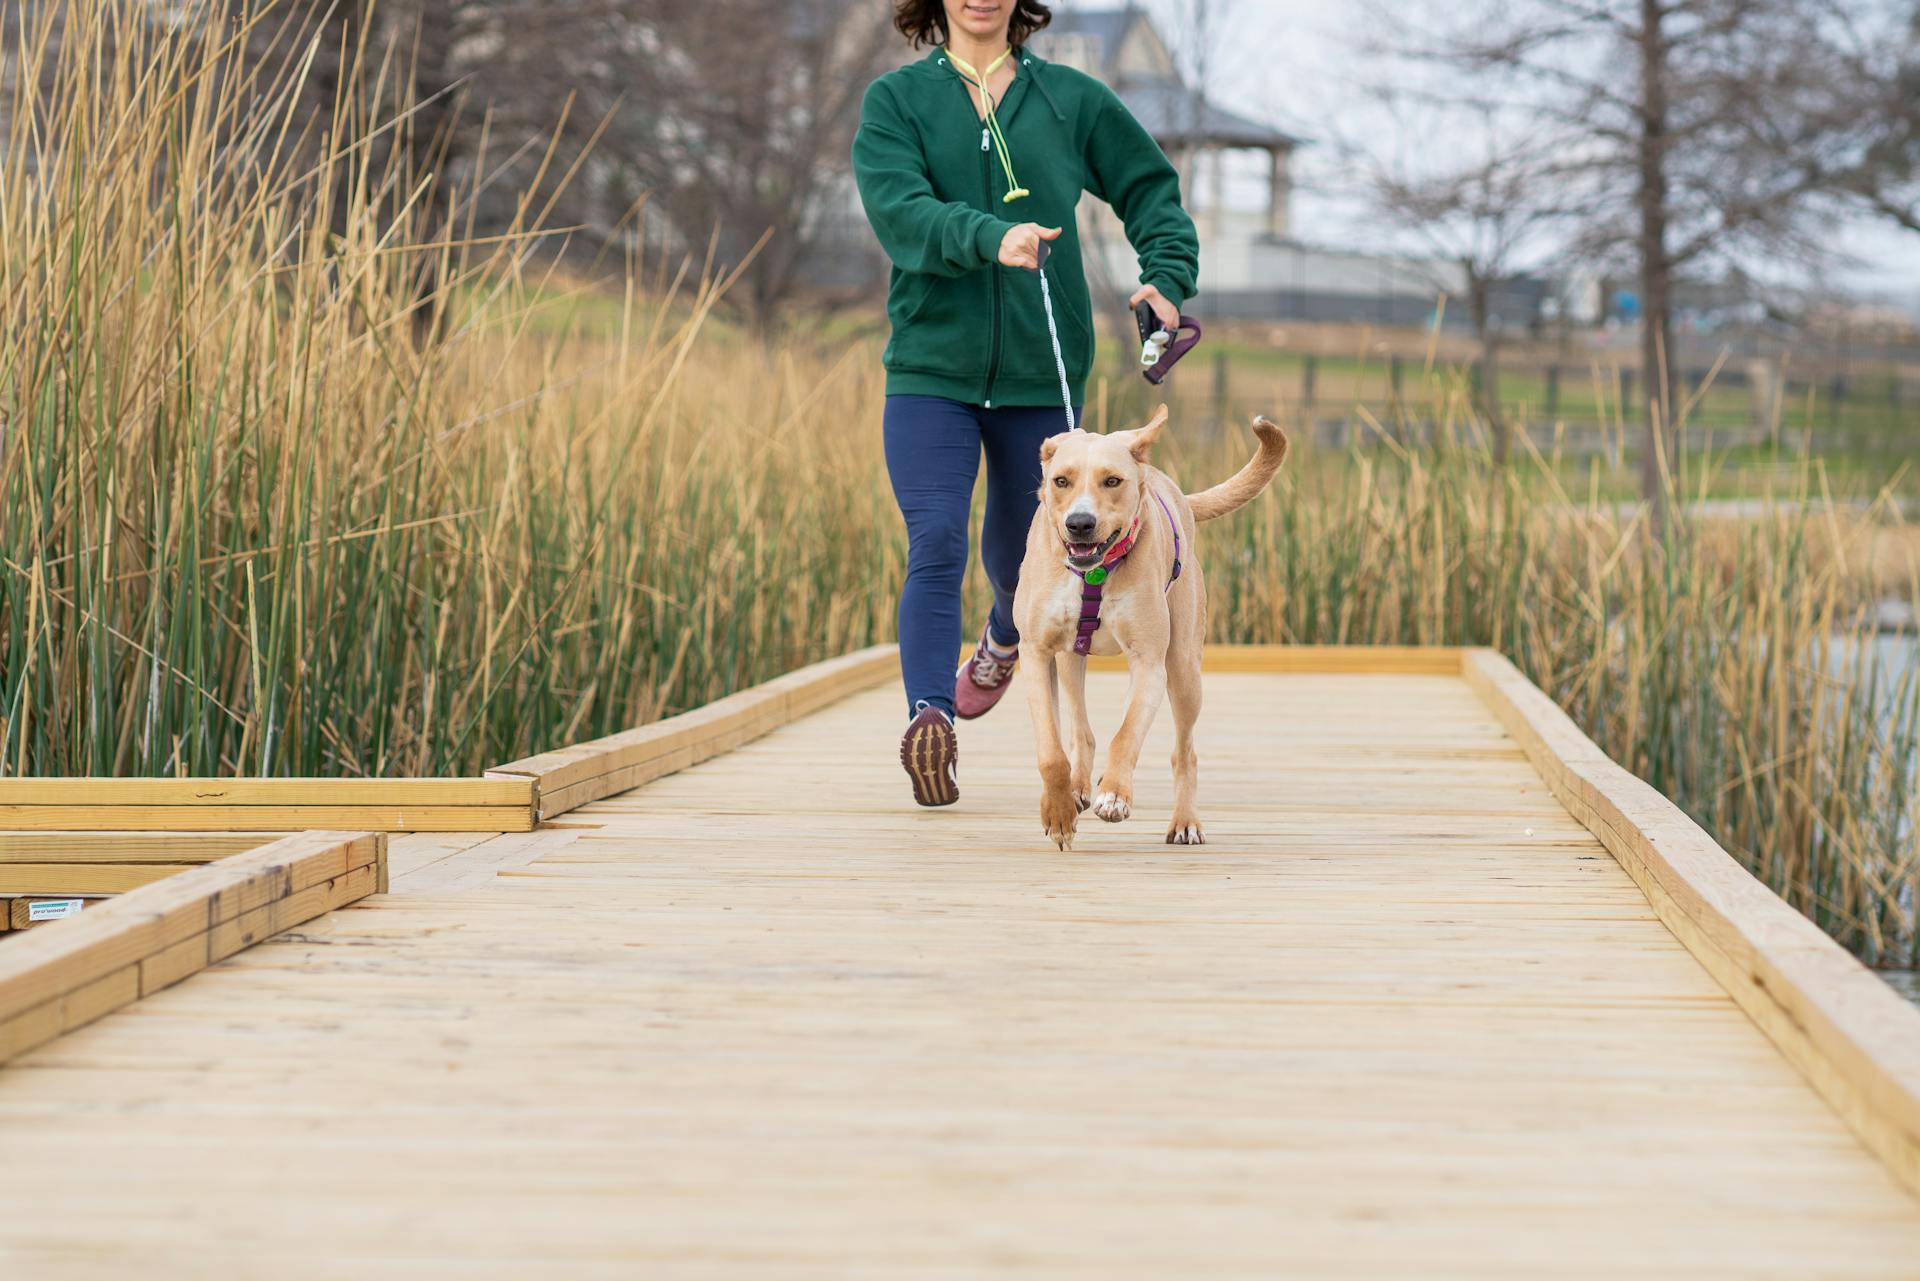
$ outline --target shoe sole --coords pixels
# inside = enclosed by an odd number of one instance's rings
[[[910,726],[901,743],[900,760],[911,781],[915,800],[922,807],[938,807],[954,804],[958,798],[958,790],[953,778],[953,767],[957,759],[957,738],[951,726],[941,721],[932,720]]]

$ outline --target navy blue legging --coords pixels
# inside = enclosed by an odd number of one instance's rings
[[[885,454],[892,487],[908,529],[908,569],[899,611],[901,663],[910,716],[924,702],[952,713],[956,658],[962,642],[978,638],[966,633],[962,616],[962,584],[969,557],[968,527],[972,495],[983,447],[987,465],[987,493],[981,558],[995,600],[988,621],[994,642],[1007,647],[1019,641],[1011,612],[1025,544],[1042,477],[1039,450],[1044,439],[1067,429],[1062,408],[1004,407],[988,409],[932,395],[887,395],[883,419]]]

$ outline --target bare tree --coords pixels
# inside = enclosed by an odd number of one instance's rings
[[[607,210],[622,213],[646,197],[652,234],[694,253],[713,245],[722,265],[739,265],[755,253],[738,290],[756,322],[766,324],[798,285],[801,261],[822,241],[825,211],[840,195],[863,90],[899,48],[883,5],[829,0],[510,0],[493,6],[500,29],[484,70],[476,73],[475,94],[493,102],[496,124],[512,133],[556,127],[567,103],[566,135],[577,146],[596,134],[586,185],[564,211],[582,226],[612,235]]]
[[[1840,110],[1854,123],[1851,145],[1827,161],[1837,187],[1853,205],[1910,231],[1920,232],[1920,8],[1912,8],[1902,17],[1876,24],[1869,21],[1848,32],[1853,37],[1840,51],[1832,82]],[[1887,10],[1902,8],[1889,2]]]
[[[1567,198],[1583,210],[1573,247],[1595,258],[1629,265],[1639,280],[1643,312],[1642,377],[1647,403],[1642,489],[1658,517],[1664,516],[1664,461],[1672,454],[1678,393],[1673,335],[1674,286],[1681,273],[1753,259],[1773,263],[1818,259],[1830,249],[1822,212],[1832,204],[1833,180],[1820,162],[1845,124],[1834,112],[1829,55],[1843,0],[1474,0],[1463,4],[1394,7],[1397,29],[1423,33],[1401,41],[1397,51],[1406,64],[1427,69],[1435,102],[1529,117],[1551,133]]]
[[[1444,294],[1462,287],[1480,352],[1477,400],[1492,435],[1496,461],[1507,461],[1512,429],[1500,406],[1500,356],[1506,321],[1499,309],[1511,289],[1539,267],[1569,215],[1558,159],[1537,140],[1511,134],[1491,112],[1482,112],[1473,155],[1459,147],[1435,148],[1408,119],[1396,133],[1401,144],[1393,151],[1349,144],[1341,149],[1364,201],[1393,229],[1419,237],[1449,273],[1431,272],[1428,282]],[[1437,151],[1444,157],[1438,165],[1422,158]],[[1392,89],[1382,90],[1391,105]]]

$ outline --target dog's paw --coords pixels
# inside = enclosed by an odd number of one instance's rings
[[[1089,787],[1077,787],[1073,790],[1072,795],[1077,811],[1083,813],[1093,804],[1093,796]]]
[[[1105,822],[1114,823],[1125,821],[1131,814],[1131,798],[1112,791],[1102,791],[1095,799],[1093,809],[1094,814]]]
[[[1182,823],[1176,820],[1166,836],[1166,844],[1195,845],[1204,844],[1206,839],[1202,826],[1197,820]]]
[[[1080,810],[1071,795],[1065,792],[1044,791],[1041,802],[1041,819],[1044,833],[1063,851],[1071,849]]]

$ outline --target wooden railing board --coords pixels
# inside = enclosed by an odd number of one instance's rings
[[[610,796],[728,751],[842,697],[885,681],[897,670],[897,648],[878,646],[804,668],[681,715],[614,735],[501,765],[487,772],[490,779],[530,779],[535,786],[538,819],[553,819],[589,802]]]

